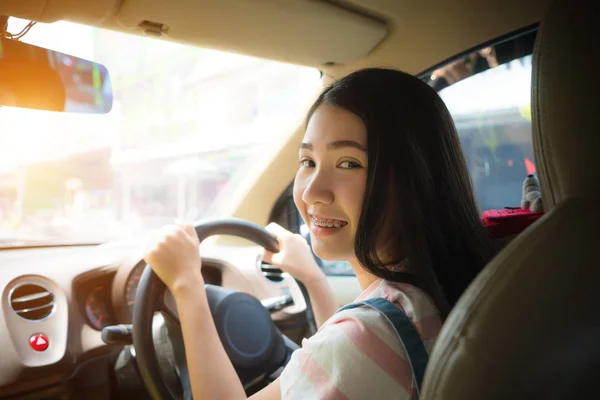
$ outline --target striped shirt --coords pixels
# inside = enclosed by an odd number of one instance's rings
[[[311,399],[410,399],[416,394],[412,378],[412,371],[405,352],[400,341],[392,327],[379,312],[368,307],[360,307],[339,312],[326,321],[313,337],[303,340],[301,348],[294,352],[290,361],[281,375],[280,380],[282,399],[288,400]],[[355,303],[371,298],[383,297],[403,310],[415,326],[429,354],[441,327],[441,319],[438,311],[428,296],[420,290],[411,285],[391,282],[378,279],[360,294]]]

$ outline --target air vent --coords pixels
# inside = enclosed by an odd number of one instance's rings
[[[50,315],[54,307],[54,294],[42,286],[35,284],[24,284],[14,288],[10,295],[10,303],[13,310],[21,317],[28,320],[36,321],[41,320]]]
[[[274,282],[279,282],[283,281],[283,275],[282,277],[283,272],[282,270],[270,264],[263,262],[261,262],[261,269],[262,273],[265,278]]]

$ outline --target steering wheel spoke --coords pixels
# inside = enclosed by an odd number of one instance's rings
[[[179,317],[177,308],[174,296],[173,296],[169,290],[165,290],[165,291],[157,307],[157,310],[165,315],[165,317],[177,322],[179,325]]]
[[[187,365],[184,343],[179,320],[170,316],[167,312],[164,311],[160,313],[164,318],[164,325],[168,339],[167,339],[172,350],[172,356],[169,360],[179,383],[179,388],[183,399],[186,400],[192,399],[191,385],[189,377],[189,373]]]
[[[158,314],[155,314],[155,321],[160,314],[163,320],[162,322],[167,335],[169,344],[172,350],[172,356],[169,361],[174,370],[176,376],[179,383],[179,387],[181,394],[183,400],[189,400],[193,399],[186,358],[184,343],[180,323],[178,312],[174,296],[169,290],[165,290],[157,305]]]

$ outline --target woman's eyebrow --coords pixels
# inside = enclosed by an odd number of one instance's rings
[[[352,147],[362,151],[366,153],[367,149],[363,146],[357,142],[350,140],[338,140],[340,141],[335,141],[328,144],[327,147],[329,149],[338,149],[348,147]]]
[[[340,140],[329,143],[326,147],[331,150],[349,147],[355,148],[362,151],[366,153],[367,149],[363,146],[357,142],[350,140]],[[313,144],[308,142],[304,142],[300,144],[300,149],[313,150]]]

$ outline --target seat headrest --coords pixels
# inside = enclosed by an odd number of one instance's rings
[[[552,3],[537,35],[533,58],[532,97],[533,144],[544,201],[545,212],[551,210],[555,205],[569,198],[594,196],[600,193],[600,132],[596,130],[600,116],[600,47],[598,43],[600,36],[600,23],[594,2],[590,0],[557,0]]]

